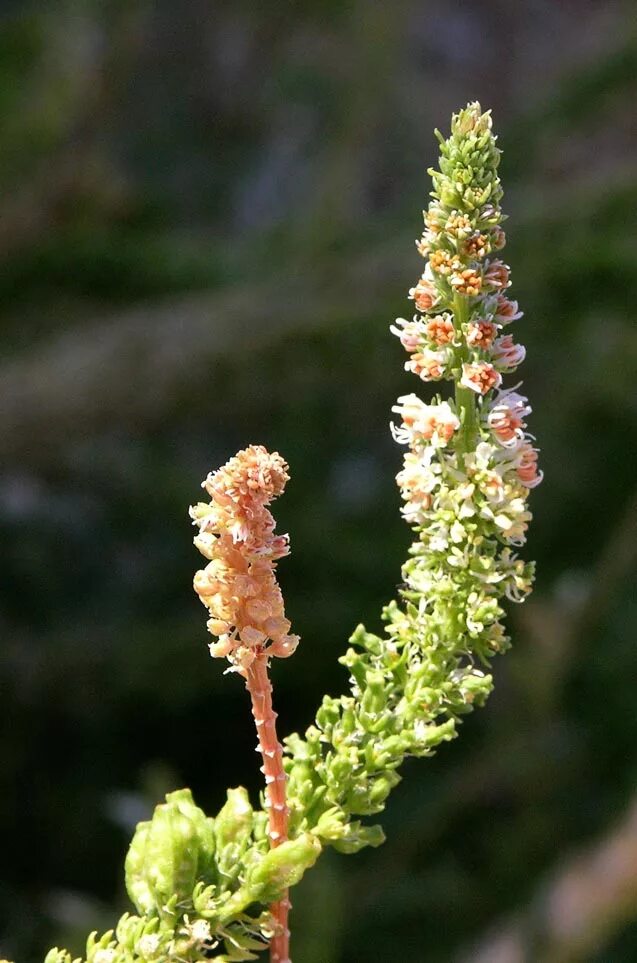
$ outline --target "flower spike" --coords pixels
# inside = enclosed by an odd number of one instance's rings
[[[420,281],[409,293],[420,313],[410,321],[399,319],[392,328],[410,357],[405,366],[424,380],[448,380],[454,383],[454,398],[427,406],[413,394],[401,399],[393,410],[403,415],[401,426],[391,426],[395,439],[410,446],[397,479],[406,503],[404,513],[419,535],[411,559],[404,568],[405,595],[431,617],[451,608],[439,595],[451,593],[456,611],[445,616],[457,628],[453,645],[475,653],[484,661],[507,645],[498,600],[503,595],[520,602],[531,589],[532,569],[512,555],[509,547],[522,545],[531,516],[526,504],[529,490],[542,480],[537,465],[538,453],[526,431],[526,418],[532,412],[526,398],[514,389],[501,389],[503,375],[513,372],[525,358],[525,348],[501,330],[522,315],[517,304],[504,294],[511,284],[509,267],[497,255],[505,245],[500,202],[502,191],[498,174],[499,154],[489,114],[473,103],[452,118],[450,138],[441,140],[440,171],[430,171],[434,184],[433,198],[424,216],[426,228],[416,247],[428,263]],[[440,430],[432,428],[434,411],[444,411],[444,445],[440,441]],[[441,361],[438,366],[422,362],[435,356]]]
[[[269,656],[288,657],[296,650],[299,636],[289,635],[290,623],[285,616],[283,600],[275,575],[277,561],[289,553],[289,537],[274,535],[275,522],[267,506],[282,493],[289,478],[287,464],[278,453],[270,453],[262,446],[251,446],[236,455],[202,483],[212,501],[191,507],[190,514],[200,531],[193,542],[210,563],[195,574],[194,589],[209,612],[208,629],[218,640],[209,646],[212,657],[228,657],[231,670],[245,677],[258,737],[257,750],[261,753],[270,846],[274,850],[288,841],[288,810],[281,744],[278,739],[268,668]],[[289,963],[289,932],[287,923],[290,904],[286,888],[280,898],[270,906],[275,929],[271,945],[271,963]]]
[[[275,576],[276,562],[289,553],[288,535],[274,535],[275,522],[267,506],[282,492],[289,477],[286,463],[278,453],[270,454],[263,446],[253,446],[241,451],[216,472],[210,474],[202,485],[210,496],[210,503],[200,503],[190,508],[190,514],[199,531],[193,542],[210,563],[195,574],[194,589],[209,611],[208,630],[218,640],[209,645],[212,657],[228,657],[232,670],[244,675],[257,655],[266,652],[268,656],[287,657],[293,653],[299,641],[297,636],[289,634],[290,623],[285,616],[283,599]]]
[[[295,734],[285,739],[291,833],[307,830],[341,851],[352,852],[383,841],[381,826],[362,823],[360,819],[381,811],[406,756],[430,756],[441,743],[455,737],[462,716],[486,700],[492,688],[491,659],[510,645],[503,625],[504,601],[522,602],[531,589],[534,566],[519,559],[514,550],[523,544],[531,516],[527,504],[530,489],[540,482],[536,450],[526,430],[530,406],[517,385],[504,389],[501,381],[523,360],[524,350],[501,330],[521,316],[517,303],[507,298],[511,272],[500,256],[505,243],[497,149],[490,118],[476,102],[452,117],[451,136],[441,141],[440,171],[431,171],[434,189],[417,249],[427,262],[421,278],[408,292],[417,312],[409,319],[399,318],[391,328],[409,357],[404,367],[424,381],[452,382],[452,397],[435,396],[425,402],[414,393],[401,396],[392,410],[397,417],[391,428],[395,440],[408,448],[397,481],[404,500],[403,515],[416,534],[404,567],[400,598],[384,608],[385,635],[377,635],[359,626],[351,637],[351,646],[340,660],[350,671],[350,693],[337,698],[326,696],[304,738]]]

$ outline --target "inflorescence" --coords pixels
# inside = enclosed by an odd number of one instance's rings
[[[195,575],[194,586],[199,598],[209,611],[208,629],[218,640],[209,645],[212,657],[228,657],[232,668],[244,675],[258,653],[266,650],[269,656],[289,657],[298,645],[298,636],[289,635],[290,623],[285,617],[283,598],[275,576],[276,561],[289,553],[289,537],[274,535],[275,522],[267,506],[282,493],[289,476],[286,463],[278,453],[270,454],[263,446],[253,446],[241,451],[219,470],[209,475],[202,485],[210,496],[210,503],[199,503],[190,509],[191,517],[200,530],[193,542],[210,563]]]
[[[513,387],[502,388],[502,376],[513,373],[525,357],[525,348],[503,329],[522,316],[516,301],[507,298],[511,271],[499,256],[505,244],[496,140],[492,133],[490,112],[482,113],[479,104],[471,104],[453,118],[451,137],[441,141],[440,171],[430,171],[434,185],[431,203],[424,215],[425,229],[416,246],[427,263],[421,278],[409,294],[418,311],[411,320],[399,319],[392,328],[410,357],[404,366],[425,381],[451,380],[455,386],[455,398],[426,404],[413,394],[400,398],[393,410],[400,418],[399,427],[391,426],[396,440],[409,447],[398,480],[405,503],[403,511],[419,536],[404,571],[407,597],[416,602],[430,629],[435,616],[442,636],[446,633],[445,592],[451,591],[462,612],[452,619],[456,644],[463,640],[466,650],[485,660],[506,646],[500,597],[521,601],[531,589],[532,567],[519,560],[513,550],[523,544],[531,516],[527,504],[529,490],[541,481],[533,439],[527,432],[528,400]]]
[[[502,377],[514,374],[526,351],[505,329],[522,315],[508,295],[510,271],[499,255],[505,244],[496,140],[489,114],[474,102],[452,117],[450,138],[441,140],[440,170],[430,171],[434,188],[417,248],[428,263],[409,295],[417,312],[391,326],[409,356],[405,368],[426,382],[453,382],[453,397],[423,401],[415,393],[398,398],[393,435],[407,450],[397,479],[404,502],[403,515],[415,532],[399,598],[384,609],[385,637],[357,628],[341,661],[350,671],[350,693],[339,697],[326,696],[306,734],[288,736],[283,753],[276,737],[267,668],[270,656],[289,656],[296,647],[275,575],[276,562],[289,552],[287,536],[276,536],[268,504],[282,492],[288,477],[285,461],[260,447],[247,448],[203,482],[211,500],[190,510],[199,532],[194,542],[209,562],[195,577],[195,589],[209,612],[210,654],[227,658],[251,691],[266,784],[259,809],[253,809],[244,789],[229,790],[227,803],[213,820],[195,806],[188,790],[171,794],[149,822],[139,825],[126,864],[127,887],[138,914],[123,916],[114,932],[88,938],[87,963],[244,961],[270,946],[272,960],[287,961],[287,889],[297,883],[327,844],[347,853],[383,842],[383,830],[362,820],[382,810],[405,756],[429,756],[441,742],[454,738],[461,716],[485,701],[491,689],[490,660],[510,645],[503,623],[503,601],[521,602],[532,588],[533,566],[518,557],[531,517],[527,503],[530,490],[541,481],[534,438],[526,430],[531,409],[518,384],[503,388]],[[72,963],[68,952],[52,949],[45,963]]]
[[[363,826],[354,817],[381,811],[405,755],[429,756],[440,742],[454,737],[460,717],[485,700],[491,690],[490,659],[509,645],[503,624],[503,599],[521,602],[531,589],[534,567],[518,558],[515,550],[523,544],[531,516],[527,506],[529,490],[539,482],[537,451],[525,427],[531,408],[516,388],[502,388],[502,376],[513,372],[524,357],[524,349],[502,330],[522,314],[505,293],[510,285],[509,268],[498,256],[505,243],[500,205],[499,154],[489,115],[473,103],[452,118],[451,137],[441,140],[440,171],[430,171],[435,186],[417,249],[428,262],[423,275],[409,294],[418,312],[409,320],[399,319],[392,328],[410,357],[404,366],[425,381],[452,381],[455,396],[424,403],[415,393],[399,398],[394,410],[401,420],[391,428],[397,441],[408,448],[397,480],[404,500],[403,514],[417,535],[404,568],[401,598],[384,609],[387,637],[383,639],[359,626],[342,661],[351,671],[351,696],[326,698],[305,737],[287,738],[291,825],[309,829],[326,842],[349,851],[382,841],[381,827]]]

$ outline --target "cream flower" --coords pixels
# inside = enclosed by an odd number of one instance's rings
[[[464,363],[462,366],[462,375],[460,384],[478,394],[484,395],[494,388],[498,388],[502,381],[500,373],[490,364],[486,362],[479,362],[475,363]]]
[[[397,405],[393,406],[392,411],[400,415],[402,419],[402,427],[396,428],[392,422],[391,429],[395,440],[402,444],[414,445],[423,441],[430,441],[434,447],[445,447],[459,426],[459,420],[451,408],[448,402],[432,405],[424,404],[415,394],[399,397]]]
[[[432,309],[437,303],[439,299],[437,289],[427,274],[423,275],[414,288],[409,289],[409,297],[414,300],[416,307],[421,311],[426,312]]]
[[[413,354],[410,360],[404,364],[406,370],[418,375],[424,381],[438,381],[445,377],[450,356],[449,350],[444,348],[435,351],[426,348]]]

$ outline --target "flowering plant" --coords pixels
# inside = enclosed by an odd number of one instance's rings
[[[126,884],[136,912],[124,915],[113,931],[88,937],[86,963],[133,963],[137,961],[247,961],[268,947],[273,963],[289,963],[288,893],[328,845],[346,854],[383,843],[383,829],[365,819],[382,811],[406,756],[430,756],[441,742],[453,739],[462,716],[485,701],[492,687],[490,660],[510,645],[503,624],[503,599],[521,602],[531,589],[534,568],[517,557],[531,517],[527,504],[529,490],[540,482],[536,449],[525,422],[531,410],[518,386],[502,388],[502,377],[515,371],[526,353],[504,329],[522,315],[507,293],[510,271],[499,255],[505,244],[496,141],[489,116],[474,102],[452,117],[450,138],[441,140],[440,170],[431,171],[434,189],[417,249],[428,263],[409,295],[417,311],[411,319],[398,319],[392,329],[409,355],[405,367],[424,381],[453,381],[454,397],[435,396],[427,404],[414,393],[398,398],[393,435],[407,450],[397,479],[404,501],[403,514],[415,532],[398,599],[384,608],[385,636],[357,627],[340,662],[350,671],[350,692],[340,697],[325,696],[310,728],[279,741],[268,671],[270,658],[291,656],[300,640],[291,632],[275,573],[277,562],[289,553],[288,536],[277,536],[269,504],[283,492],[289,469],[281,456],[251,445],[203,482],[210,500],[190,508],[198,533],[194,542],[208,562],[195,576],[195,590],[209,612],[210,655],[228,660],[228,671],[242,677],[250,696],[265,783],[259,806],[254,809],[244,788],[228,790],[226,803],[214,818],[205,815],[186,790],[170,793],[149,822],[139,824],[126,860]],[[45,963],[71,963],[70,953],[54,948]]]

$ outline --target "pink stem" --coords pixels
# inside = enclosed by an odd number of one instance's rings
[[[272,703],[272,688],[268,673],[268,653],[260,652],[246,671],[246,685],[251,697],[252,709],[257,729],[259,743],[258,747],[263,759],[262,771],[265,777],[266,789],[266,806],[268,810],[268,833],[271,847],[275,848],[287,839],[288,827],[288,809],[286,801],[286,777],[283,766],[282,748],[278,740],[276,730],[276,717]],[[281,899],[270,907],[276,925],[276,932],[270,944],[270,963],[290,963],[288,917],[290,905],[287,889]]]

